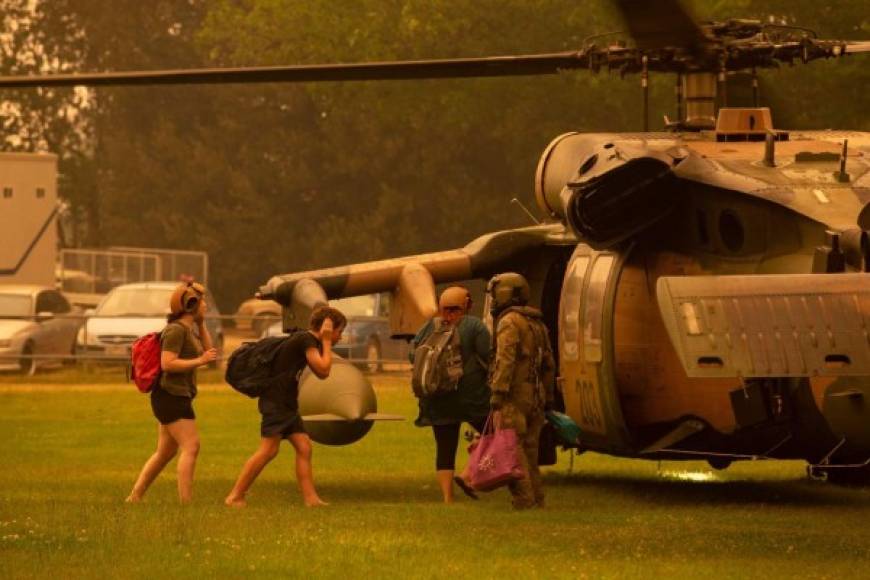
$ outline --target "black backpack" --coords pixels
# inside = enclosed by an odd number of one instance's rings
[[[255,342],[248,342],[244,343],[232,353],[228,360],[225,379],[230,386],[239,392],[251,398],[257,398],[283,377],[274,375],[272,369],[275,358],[282,345],[291,337],[287,336],[276,336],[274,337],[267,337]]]

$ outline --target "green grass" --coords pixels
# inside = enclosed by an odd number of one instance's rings
[[[495,491],[476,503],[460,497],[454,506],[441,506],[433,472],[434,445],[429,431],[413,427],[415,404],[402,375],[375,377],[382,411],[403,413],[409,421],[379,424],[358,444],[340,448],[315,447],[315,473],[321,495],[333,505],[316,511],[302,508],[293,477],[292,450],[287,445],[255,484],[245,510],[228,510],[221,503],[244,461],[258,443],[258,417],[254,403],[223,386],[204,387],[196,405],[202,441],[193,506],[181,507],[176,502],[174,464],[156,481],[143,505],[125,505],[122,501],[155,442],[155,425],[146,399],[131,385],[74,386],[58,384],[0,384],[0,578],[161,577],[388,577],[453,578],[599,577],[866,578],[870,555],[870,492],[805,481],[803,464],[792,462],[743,463],[715,475],[702,463],[654,463],[588,454],[576,458],[573,472],[568,472],[568,455],[545,474],[549,506],[544,510],[512,513],[506,490]],[[684,480],[685,474],[702,474],[706,481]]]
[[[111,385],[116,386],[127,382],[135,390],[128,378],[129,371],[127,365],[120,363],[77,363],[79,364],[60,365],[50,368],[40,368],[33,377],[12,371],[0,371],[0,385]],[[222,382],[224,371],[219,369],[200,369],[198,373],[198,381],[203,384]]]

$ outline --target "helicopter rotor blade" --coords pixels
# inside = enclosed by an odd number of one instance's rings
[[[569,51],[557,53],[511,56],[431,60],[285,66],[118,72],[21,76],[0,76],[0,88],[155,85],[297,82],[385,80],[434,79],[558,74],[561,70],[588,67],[589,59],[585,52]]]
[[[657,0],[653,2],[646,0],[615,0],[614,3],[619,11],[639,49],[644,50],[676,46],[691,48],[699,47],[709,40],[679,0]]]

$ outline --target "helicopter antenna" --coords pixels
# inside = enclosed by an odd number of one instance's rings
[[[752,89],[753,107],[759,107],[759,85],[756,67],[752,67]]]
[[[684,119],[683,106],[683,74],[679,72],[676,76],[676,86],[675,90],[676,94],[676,118],[679,122]]]
[[[526,214],[536,225],[540,225],[540,220],[538,220],[518,198],[515,197],[509,202],[514,203],[520,207]]]
[[[648,112],[649,106],[649,75],[648,66],[649,60],[647,55],[642,56],[642,62],[641,83],[643,95],[643,105],[642,109],[643,121],[643,131],[646,132],[649,130],[649,116]]]

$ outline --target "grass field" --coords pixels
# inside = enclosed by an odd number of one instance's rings
[[[840,488],[806,480],[802,463],[757,461],[714,474],[702,463],[653,463],[587,454],[577,457],[570,473],[567,455],[546,472],[548,508],[513,514],[504,489],[473,503],[461,496],[454,506],[441,506],[433,472],[434,445],[429,431],[413,427],[415,404],[403,375],[374,376],[382,411],[407,415],[407,422],[379,424],[358,445],[336,448],[315,446],[315,472],[321,496],[333,505],[312,511],[301,507],[293,476],[292,450],[287,446],[255,484],[245,510],[228,510],[221,503],[245,459],[258,443],[258,417],[254,403],[220,384],[204,385],[196,406],[202,441],[193,505],[182,507],[176,502],[174,464],[157,480],[143,505],[126,505],[122,501],[155,442],[155,425],[146,399],[131,386],[100,379],[83,385],[79,374],[64,370],[25,381],[3,376],[0,396],[0,578],[84,578],[314,577],[513,578],[542,577],[582,578],[661,577],[867,578],[870,558],[870,491]]]

